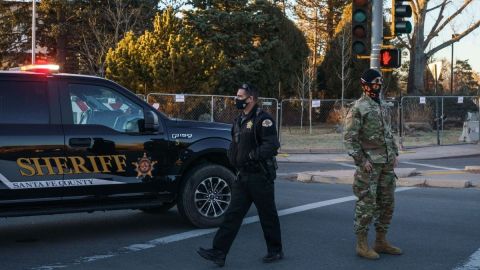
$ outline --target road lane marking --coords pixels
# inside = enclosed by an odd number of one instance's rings
[[[469,259],[463,266],[455,268],[454,270],[476,270],[480,269],[480,249],[479,249],[469,257]]]
[[[33,270],[51,270],[65,268],[69,266],[98,261],[104,259],[111,258],[117,256],[145,250],[157,247],[163,245],[188,239],[210,234],[217,231],[216,227],[211,229],[197,229],[185,232],[158,238],[142,243],[133,244],[119,249],[116,251],[84,257],[75,260],[71,263],[60,263],[49,265],[31,268]],[[350,201],[356,200],[356,196],[347,196],[334,199],[312,203],[298,206],[277,211],[279,216],[283,216],[306,211]],[[258,215],[254,216],[243,219],[242,225],[248,225],[259,221]],[[396,192],[400,192],[415,189],[415,187],[401,187],[396,189]]]
[[[335,164],[343,166],[352,168],[356,168],[356,166],[351,164],[338,162],[339,163],[335,163]]]
[[[460,171],[425,171],[420,174],[425,175],[444,175],[461,174],[466,174],[466,172],[462,170],[458,170]]]
[[[440,166],[428,164],[414,162],[402,161],[400,163],[412,165],[422,166],[425,167],[429,167],[438,169],[442,169],[452,171],[463,171],[463,169],[461,169],[449,167]],[[334,163],[343,166],[352,168],[356,168],[356,166],[351,164],[338,162],[339,163]]]
[[[459,170],[463,170],[461,169],[449,167],[440,166],[428,164],[412,162],[405,161],[401,161],[400,163],[413,165],[417,165],[421,166],[434,168],[448,170],[454,171]]]

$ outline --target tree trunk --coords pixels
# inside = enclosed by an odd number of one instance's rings
[[[422,12],[419,12],[418,17],[413,19],[416,20],[413,34],[410,52],[410,65],[408,78],[407,93],[409,95],[418,95],[424,92],[424,75],[426,62],[424,30],[425,24],[426,6],[425,8],[421,8]],[[426,5],[426,2],[420,3]]]
[[[328,10],[327,13],[327,28],[328,40],[333,40],[335,35],[335,20],[334,22],[335,15],[334,17],[335,11],[335,4],[333,0],[328,0],[327,3]]]
[[[67,52],[65,28],[66,19],[65,18],[65,13],[62,8],[63,7],[58,7],[56,11],[57,21],[60,28],[58,34],[57,32],[56,41],[56,51],[57,49],[56,57],[56,61],[57,63],[60,67],[62,72],[67,72],[70,70],[66,70],[66,58]]]
[[[410,65],[408,79],[407,93],[410,95],[417,95],[421,94],[425,92],[424,85],[425,87],[424,80],[426,61],[426,57],[424,52],[423,54],[423,49],[421,45],[418,45],[413,48],[416,50],[416,53],[410,53]],[[418,42],[419,44],[424,42]]]

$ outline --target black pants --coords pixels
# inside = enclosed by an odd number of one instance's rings
[[[282,250],[280,226],[274,198],[274,183],[267,180],[263,174],[253,173],[248,174],[241,174],[233,185],[231,204],[225,214],[225,218],[215,236],[213,243],[213,248],[223,251],[227,254],[240,228],[242,221],[253,202],[256,206],[267,246],[268,252],[277,252]]]

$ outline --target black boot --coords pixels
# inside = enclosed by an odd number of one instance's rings
[[[223,251],[215,249],[205,249],[201,247],[197,250],[197,252],[198,254],[205,259],[213,262],[219,266],[219,267],[223,267],[225,265],[225,261],[226,255]]]
[[[271,263],[275,261],[283,259],[284,254],[283,253],[282,251],[277,251],[279,252],[268,252],[268,254],[264,257],[263,258],[263,262],[266,263]]]

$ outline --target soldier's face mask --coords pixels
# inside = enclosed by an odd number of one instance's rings
[[[381,88],[382,88],[381,85],[377,84],[365,84],[363,88],[366,95],[375,100],[378,100],[380,96]]]
[[[364,90],[367,95],[373,99],[377,100],[378,99],[379,99],[382,88],[383,80],[381,77],[377,77],[379,78],[375,78],[371,83],[368,83],[364,84]]]

